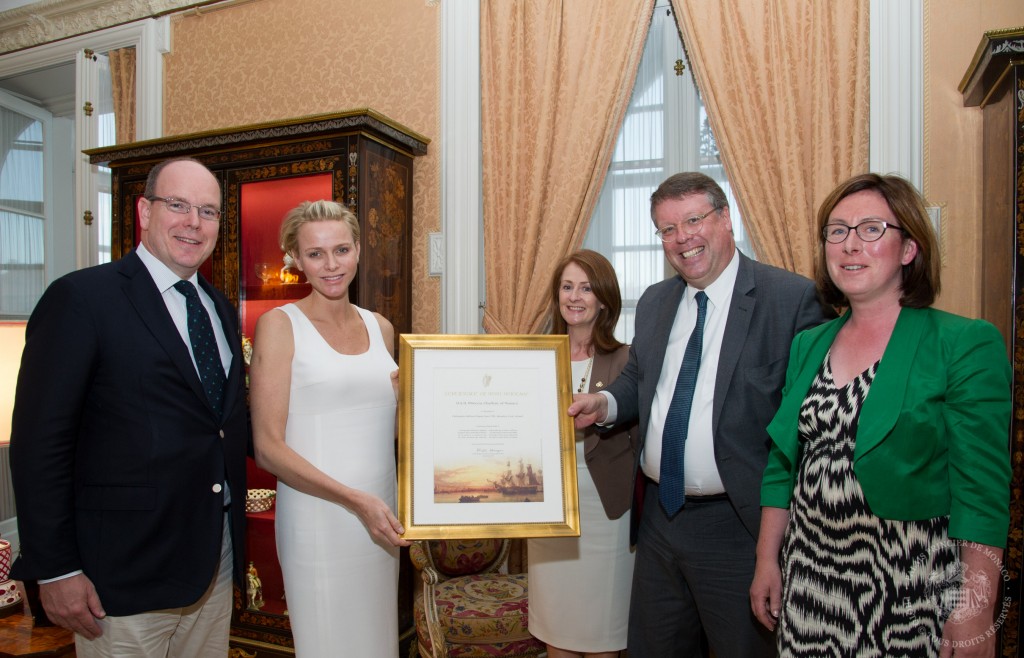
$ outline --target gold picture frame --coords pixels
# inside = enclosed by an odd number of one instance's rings
[[[400,335],[399,346],[398,477],[398,515],[408,539],[499,538],[580,536],[574,426],[566,411],[572,400],[569,376],[571,370],[568,336],[547,335],[421,335]]]

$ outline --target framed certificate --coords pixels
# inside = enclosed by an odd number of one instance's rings
[[[495,538],[573,536],[580,535],[573,420],[565,413],[571,402],[569,344],[567,336],[501,335],[401,335],[399,348],[398,515],[408,539]]]

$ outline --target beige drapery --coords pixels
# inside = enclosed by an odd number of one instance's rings
[[[483,324],[488,333],[537,333],[544,328],[549,295],[548,284],[556,262],[582,242],[612,155],[619,128],[628,105],[654,2],[610,0],[497,0],[481,3],[481,85],[483,164],[483,199],[487,305]]]
[[[108,56],[110,69],[115,123],[115,136],[117,145],[133,142],[135,138],[136,114],[135,109],[136,65],[136,52],[134,46],[120,49],[108,51]]]
[[[728,176],[735,192],[746,224],[761,260],[808,276],[812,275],[816,241],[814,215],[824,198],[842,179],[867,170],[869,121],[869,0],[719,0],[713,1],[671,0]]]

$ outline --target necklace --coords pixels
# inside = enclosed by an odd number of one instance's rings
[[[582,393],[587,380],[590,374],[593,362],[593,356],[588,359],[586,370],[581,380],[576,393]]]

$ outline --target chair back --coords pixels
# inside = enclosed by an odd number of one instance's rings
[[[511,541],[506,539],[415,540],[410,548],[410,557],[417,569],[422,572],[413,608],[417,637],[417,649],[421,656],[436,658],[505,656],[519,658],[534,658],[544,655],[545,645],[529,634],[528,623],[527,580],[524,574],[497,573],[507,561]]]
[[[428,540],[415,542],[411,556],[414,562],[423,562],[416,565],[421,569],[429,565],[444,578],[498,572],[508,555],[509,543],[508,539],[453,539],[451,540]]]

